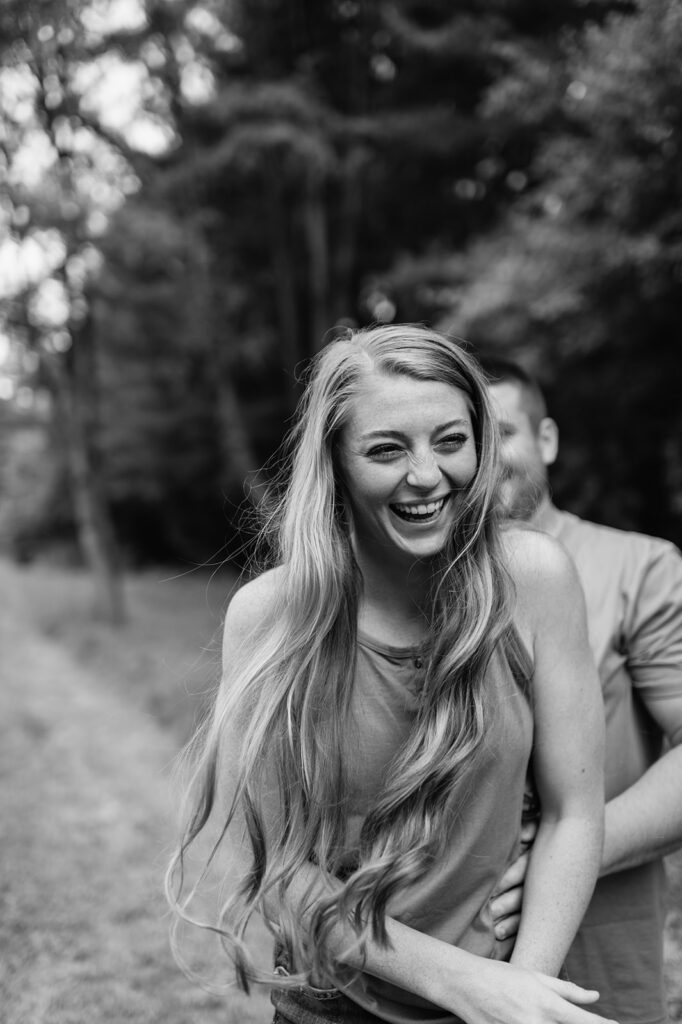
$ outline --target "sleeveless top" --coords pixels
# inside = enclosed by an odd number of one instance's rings
[[[499,648],[488,667],[489,724],[476,765],[462,792],[454,794],[445,853],[431,871],[388,905],[388,916],[472,953],[493,959],[508,959],[514,941],[500,942],[495,938],[489,902],[499,878],[518,852],[525,784],[533,739],[533,713],[527,688],[532,672],[530,659],[514,629],[507,658]],[[367,811],[382,791],[392,761],[413,726],[426,671],[426,653],[416,647],[392,647],[360,634],[358,640],[354,702],[356,728],[350,760],[351,802],[349,822],[349,857]],[[412,1024],[424,1021],[452,1024],[460,1020],[433,1004],[369,974],[362,973],[342,991],[369,1012],[394,1024]]]

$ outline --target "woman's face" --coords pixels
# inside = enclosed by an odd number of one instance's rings
[[[353,533],[358,554],[410,560],[431,558],[443,549],[458,514],[463,494],[477,471],[477,458],[468,398],[460,389],[441,382],[416,380],[407,376],[371,371],[351,406],[350,415],[340,435],[339,462],[347,500],[352,513]]]

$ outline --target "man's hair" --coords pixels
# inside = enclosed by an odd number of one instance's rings
[[[507,383],[515,385],[521,393],[523,407],[527,414],[534,430],[537,430],[542,419],[548,415],[545,397],[537,379],[519,364],[506,358],[480,356],[479,361],[489,385],[496,385]]]

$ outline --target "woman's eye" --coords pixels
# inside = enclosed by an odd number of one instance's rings
[[[462,447],[468,439],[467,434],[458,434],[454,435],[449,435],[441,439],[437,443],[437,447],[446,451],[453,451]]]
[[[374,447],[367,453],[370,459],[381,461],[387,461],[399,457],[402,453],[402,449],[394,444],[383,444]]]

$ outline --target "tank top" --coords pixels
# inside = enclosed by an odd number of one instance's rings
[[[526,779],[533,739],[533,711],[525,686],[532,674],[530,659],[514,630],[511,640],[511,658],[498,649],[487,670],[487,693],[492,697],[488,728],[475,767],[462,792],[455,794],[444,857],[420,880],[388,904],[388,914],[403,923],[479,956],[507,960],[514,941],[500,942],[494,936],[490,899],[500,877],[518,852]],[[418,647],[392,647],[360,634],[357,649],[354,709],[357,731],[353,738],[349,835],[351,846],[368,811],[382,791],[394,757],[413,726],[426,673],[426,653]],[[362,973],[343,992],[368,1011],[394,1024],[413,1024],[425,1021],[451,1024],[459,1020],[437,1006],[369,974]]]

